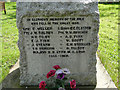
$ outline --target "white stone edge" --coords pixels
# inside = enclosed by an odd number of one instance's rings
[[[97,54],[96,55],[97,61],[97,65],[98,63],[103,70],[104,74],[107,79],[108,80],[109,80],[107,88],[114,88],[114,90],[118,90],[116,86],[115,85],[115,84],[112,80],[110,76],[102,63]],[[97,88],[102,88],[98,86]]]

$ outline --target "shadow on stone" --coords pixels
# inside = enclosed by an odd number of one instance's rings
[[[7,76],[3,81],[2,84],[2,88],[19,88],[20,87],[19,82],[20,82],[19,78],[20,76],[20,72],[19,68],[15,70],[9,74]]]

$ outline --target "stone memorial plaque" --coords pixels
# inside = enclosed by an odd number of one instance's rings
[[[98,6],[97,2],[91,2],[91,0],[86,2],[85,1],[81,2],[17,2],[17,26],[19,30],[19,39],[18,44],[20,51],[20,84],[23,85],[38,85],[40,81],[45,80],[46,80],[46,74],[53,68],[51,67],[55,65],[59,65],[62,67],[68,68],[71,72],[70,77],[76,80],[77,84],[84,85],[96,85],[96,52],[98,45],[98,39],[99,21],[99,17]]]

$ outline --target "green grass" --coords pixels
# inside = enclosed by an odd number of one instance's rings
[[[2,22],[2,60],[0,60],[2,63],[2,67],[1,65],[2,69],[2,75],[0,75],[1,78],[2,76],[2,79],[0,79],[0,82],[4,79],[9,72],[10,67],[15,64],[16,60],[17,61],[19,57],[19,50],[17,46],[18,34],[18,30],[16,26],[16,3],[6,3],[6,8],[7,12],[6,16],[2,11],[2,16],[1,20],[2,18],[1,24]]]
[[[117,80],[118,78],[118,4],[99,4],[100,18],[100,22],[99,37],[100,41],[99,42],[98,54],[100,59],[104,65],[106,69],[110,75],[116,86],[118,86]]]
[[[100,42],[99,40],[98,56],[99,56],[101,60],[111,77],[114,82],[115,82],[116,86],[118,86],[117,80],[118,74],[118,61],[117,63],[118,57],[118,4],[99,4],[100,18],[100,25],[99,36]],[[0,35],[2,38],[2,59],[0,59],[0,60],[2,63],[2,75],[0,75],[0,77],[3,77],[0,80],[0,82],[4,79],[9,72],[9,68],[10,69],[12,65],[14,65],[17,60],[18,60],[19,56],[19,50],[17,46],[18,36],[18,30],[16,26],[16,4],[17,3],[13,2],[8,3],[7,1],[6,6],[7,13],[6,15],[2,12],[3,14],[1,18],[2,20],[2,36]],[[1,41],[1,37],[0,39]],[[120,50],[120,47],[119,48]]]

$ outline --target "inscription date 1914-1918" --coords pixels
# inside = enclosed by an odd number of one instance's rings
[[[63,55],[51,54],[53,55],[49,55],[49,57],[69,57],[69,55]]]

